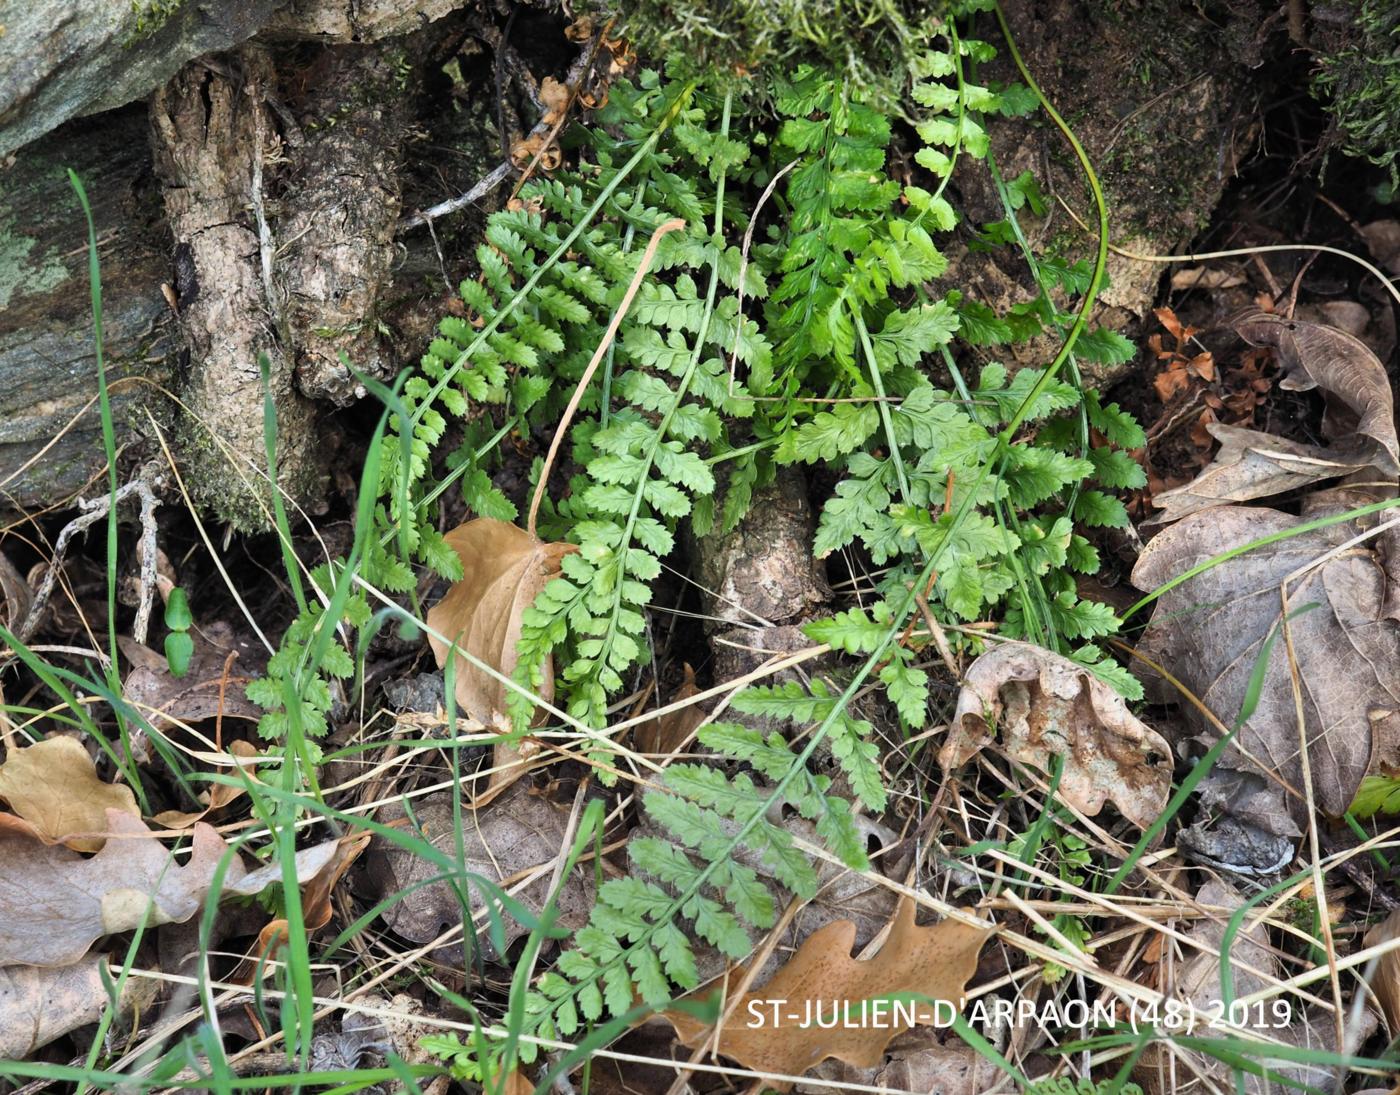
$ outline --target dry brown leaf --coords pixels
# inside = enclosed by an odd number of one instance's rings
[[[1393,219],[1385,219],[1372,222],[1362,227],[1361,232],[1374,259],[1392,273],[1400,274],[1400,221]]]
[[[1222,1014],[1222,966],[1220,953],[1231,914],[1244,903],[1240,894],[1226,883],[1211,879],[1195,895],[1196,902],[1214,914],[1195,922],[1187,934],[1198,946],[1189,948],[1185,962],[1171,970],[1172,980],[1163,987],[1168,998],[1188,1002],[1197,1018]],[[1336,1053],[1335,1026],[1330,1015],[1300,1013],[1298,1004],[1281,997],[1275,998],[1290,1005],[1288,1012],[1277,1016],[1269,1007],[1256,1005],[1236,1014],[1239,1031],[1253,1040]],[[1230,1063],[1178,1045],[1169,1052],[1159,1042],[1151,1044],[1140,1059],[1133,1076],[1150,1095],[1167,1095],[1178,1090],[1183,1076],[1197,1072],[1214,1080],[1221,1090],[1235,1090]],[[1270,945],[1267,927],[1262,921],[1249,922],[1234,937],[1229,948],[1233,1001],[1270,990],[1280,980],[1280,966]],[[1332,1089],[1332,1075],[1326,1067],[1250,1053],[1249,1058],[1275,1074],[1274,1080],[1246,1072],[1242,1090],[1248,1095],[1267,1095],[1311,1084],[1320,1091]],[[1355,1033],[1360,1042],[1375,1028],[1372,1019]],[[1198,1030],[1205,1037],[1223,1037],[1220,1028]]]
[[[1209,466],[1188,485],[1154,495],[1152,502],[1164,511],[1151,517],[1149,524],[1172,522],[1211,506],[1266,497],[1349,475],[1370,467],[1391,478],[1400,473],[1400,444],[1397,440],[1388,375],[1379,359],[1359,338],[1332,326],[1251,310],[1231,320],[1241,337],[1253,345],[1275,348],[1285,375],[1279,386],[1289,390],[1322,389],[1328,406],[1322,429],[1331,442],[1327,448],[1294,442],[1280,437],[1217,423],[1206,426],[1222,446]]]
[[[764,985],[726,1002],[732,1020],[722,1029],[716,1051],[755,1071],[800,1075],[827,1058],[834,1058],[860,1068],[880,1064],[889,1041],[913,1027],[901,1021],[905,1013],[882,1010],[880,1022],[852,1023],[829,1029],[804,1021],[809,1012],[828,1016],[844,1006],[851,1016],[860,1016],[862,1002],[904,993],[915,993],[962,1007],[966,983],[975,973],[981,948],[995,931],[995,925],[974,926],[952,919],[927,926],[916,925],[914,903],[903,899],[896,908],[890,931],[876,956],[864,961],[850,956],[856,929],[851,921],[836,921],[811,934],[789,961]],[[695,1050],[706,1043],[714,1028],[687,1014],[670,1010],[664,1014],[683,1043]],[[776,1022],[751,1023],[751,1001],[765,1017],[773,1015],[773,1001],[784,1001]],[[932,1007],[920,1003],[915,1011],[920,1022],[929,1024],[935,1017]],[[729,983],[737,984],[744,972],[736,969]]]
[[[636,725],[633,730],[634,745],[641,753],[657,756],[666,756],[681,747],[706,717],[706,712],[696,703],[659,717],[655,717]],[[683,702],[698,694],[694,670],[687,662],[684,667],[684,679],[667,705]]]
[[[0,1060],[22,1060],[50,1042],[82,1026],[99,1021],[109,1004],[109,997],[101,972],[107,961],[105,955],[93,955],[71,965],[53,969],[13,966],[0,968]],[[124,988],[118,1011],[126,1011],[140,992],[142,981],[137,978],[129,978]]]
[[[130,786],[106,783],[99,778],[92,759],[78,739],[56,735],[26,748],[12,750],[0,768],[0,799],[4,799],[16,815],[31,824],[35,833],[47,844],[60,841],[79,851],[96,851],[104,845],[103,837],[72,835],[101,833],[107,826],[106,810],[111,809],[139,818],[139,812]]]
[[[998,1065],[947,1032],[928,1027],[919,1027],[891,1041],[885,1052],[886,1061],[869,1068],[858,1068],[836,1060],[824,1061],[809,1073],[823,1084],[796,1084],[797,1095],[832,1095],[832,1084],[845,1085],[837,1091],[862,1085],[892,1092],[935,1092],[939,1095],[983,1095],[1005,1079],[1005,1074]]]
[[[1264,642],[1281,620],[1281,582],[1296,571],[1304,573],[1288,587],[1291,606],[1317,605],[1290,620],[1303,703],[1313,788],[1318,808],[1330,817],[1344,814],[1365,774],[1400,761],[1400,629],[1388,614],[1387,540],[1370,540],[1320,560],[1360,533],[1359,522],[1345,522],[1284,539],[1230,558],[1163,593],[1139,645],[1142,655],[1165,667],[1228,726],[1236,720]],[[1293,838],[1307,822],[1306,801],[1263,776],[1261,764],[1295,788],[1303,787],[1299,734],[1287,646],[1281,639],[1273,644],[1257,707],[1201,787],[1202,802],[1272,834]],[[1314,493],[1302,517],[1263,507],[1221,507],[1190,515],[1150,541],[1131,574],[1134,586],[1151,591],[1202,563],[1262,537],[1288,532],[1303,521],[1352,508],[1357,499],[1348,492]],[[1204,747],[1218,740],[1218,731],[1192,707],[1182,706]]]
[[[463,813],[462,834],[465,870],[499,882],[551,863],[560,855],[568,818],[567,813],[523,783],[516,783],[485,807]],[[387,926],[410,941],[422,944],[433,940],[446,928],[462,922],[462,908],[455,889],[441,878],[443,868],[379,837],[372,845],[369,872],[382,896],[404,894],[383,913]],[[456,857],[456,839],[451,794],[440,793],[413,802],[413,814],[425,838],[441,852]],[[581,865],[564,879],[558,903],[559,925],[570,930],[584,926],[593,903],[594,877],[592,869]],[[515,897],[534,911],[542,909],[549,895],[549,870]],[[383,808],[376,820],[389,824],[407,815],[398,803]],[[507,944],[524,934],[524,928],[509,919],[504,925]],[[466,885],[473,914],[482,909],[482,896],[476,889]],[[480,942],[491,952],[483,932]]]
[[[302,917],[305,929],[309,932],[318,930],[330,922],[333,913],[331,897],[338,882],[369,844],[373,835],[369,830],[351,833],[328,845],[333,853],[314,875],[302,885]],[[247,959],[231,977],[234,983],[251,984],[259,968],[271,971],[266,964],[285,943],[289,937],[289,926],[286,918],[276,918],[262,928],[252,957]]]
[[[1380,1005],[1392,1040],[1400,1030],[1400,951],[1392,950],[1381,956],[1377,963],[1370,985]],[[1385,920],[1371,927],[1364,939],[1364,945],[1369,948],[1394,940],[1400,933],[1400,910],[1392,912]]]
[[[1326,399],[1326,413],[1322,426],[1324,434],[1333,441],[1333,455],[1344,459],[1361,458],[1386,476],[1400,475],[1400,446],[1394,422],[1393,399],[1385,367],[1359,338],[1330,326],[1289,319],[1254,309],[1233,318],[1232,325],[1249,344],[1275,348],[1285,375],[1279,385],[1286,390],[1305,391],[1320,387]]]
[[[219,622],[191,631],[195,649],[186,675],[178,678],[171,675],[164,655],[121,636],[118,644],[133,666],[124,682],[124,696],[159,728],[174,726],[173,720],[190,723],[219,716],[258,721],[263,711],[247,699],[245,690],[260,660],[252,649],[238,640],[229,624]]]
[[[522,628],[522,616],[546,584],[559,575],[563,556],[578,550],[574,544],[543,542],[517,526],[489,518],[478,518],[449,531],[444,538],[460,559],[464,575],[430,611],[426,620],[433,630],[508,678],[517,664],[516,648]],[[470,663],[459,653],[455,663],[455,695],[462,714],[489,726],[505,713],[506,685]],[[553,698],[552,662],[546,661],[538,694],[547,701]],[[430,633],[429,641],[439,667],[446,666],[448,644]]]
[[[544,109],[541,124],[552,127],[557,124],[566,114],[570,104],[570,88],[553,77],[545,77],[539,87],[539,100]]]
[[[175,829],[187,828],[211,813],[231,803],[247,792],[245,786],[222,783],[214,783],[200,798],[207,803],[203,810],[187,812],[183,811],[166,811],[154,816],[153,820],[165,827]],[[230,755],[241,760],[250,760],[259,756],[258,748],[240,739],[229,743],[227,751]],[[242,769],[251,781],[257,782],[256,769],[249,765],[242,765]]]
[[[543,132],[530,135],[514,143],[510,150],[511,163],[518,169],[525,170],[538,155],[540,167],[547,172],[557,168],[562,161],[562,155],[558,145],[548,140],[548,134]]]
[[[64,847],[43,844],[27,833],[0,825],[0,860],[6,867],[0,874],[0,967],[13,964],[51,967],[68,965],[80,959],[94,941],[104,935],[188,919],[201,909],[229,847],[210,826],[200,823],[193,828],[190,855],[176,859],[139,818],[110,808],[106,813],[107,844],[96,855],[87,859]],[[249,873],[234,853],[223,876],[220,896],[250,896],[282,880],[278,862]],[[298,877],[311,878],[335,850],[332,842],[297,853]]]
[[[1151,516],[1147,524],[1171,523],[1206,508],[1226,503],[1247,501],[1317,484],[1322,481],[1350,475],[1369,466],[1370,460],[1340,460],[1328,449],[1213,421],[1205,429],[1222,444],[1209,466],[1187,485],[1155,494],[1151,501],[1163,511]]]
[[[966,674],[948,737],[938,756],[945,772],[960,767],[994,740],[995,724],[1001,723],[1000,750],[1012,759],[1049,772],[1053,755],[1063,755],[1063,769],[1058,792],[1060,799],[1089,816],[1096,815],[1106,801],[1112,801],[1125,818],[1145,829],[1164,809],[1171,791],[1172,759],[1167,741],[1133,716],[1120,696],[1086,669],[1053,652],[1027,643],[1010,642],[998,645],[976,659]]]

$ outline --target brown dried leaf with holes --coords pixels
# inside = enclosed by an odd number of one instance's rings
[[[896,908],[888,934],[877,955],[864,961],[850,956],[856,928],[851,921],[836,921],[812,933],[783,968],[762,986],[726,1003],[731,1020],[721,1030],[716,1051],[750,1069],[761,1072],[800,1075],[830,1057],[860,1068],[879,1064],[891,1039],[911,1029],[904,1011],[882,1006],[882,1022],[858,1023],[826,1029],[814,1022],[801,1022],[809,1010],[828,1015],[843,1003],[852,1015],[859,1015],[864,1002],[902,994],[915,994],[961,1007],[966,985],[975,972],[981,949],[996,931],[994,924],[974,925],[950,918],[929,926],[916,925],[914,903],[903,899]],[[664,1012],[682,1042],[694,1050],[708,1044],[714,1028],[683,1012]],[[920,1001],[914,1013],[921,1024],[934,1022],[934,1008]],[[730,974],[729,985],[735,988],[745,973],[741,968]],[[750,1004],[769,1021],[754,1024]],[[784,1000],[775,1022],[772,1001]]]
[[[1007,641],[977,658],[965,675],[948,738],[938,756],[944,771],[956,769],[994,742],[1007,757],[1049,773],[1053,756],[1064,756],[1058,795],[1066,804],[1092,817],[1110,800],[1130,822],[1145,830],[1165,807],[1171,791],[1172,759],[1167,741],[1132,715],[1121,696],[1083,667],[1054,652],[1026,643]],[[994,736],[999,722],[1002,735]]]

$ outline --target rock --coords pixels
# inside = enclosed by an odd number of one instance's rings
[[[118,107],[143,97],[169,79],[185,62],[201,54],[231,48],[253,35],[285,0],[242,0],[238,4],[217,0],[26,0],[4,6],[4,33],[0,37],[0,155],[13,151],[70,119]]]
[[[96,404],[75,418],[99,393],[89,284],[86,223],[64,168],[73,167],[84,181],[93,212],[101,262],[106,361],[119,448],[127,450],[150,428],[142,408],[150,408],[162,420],[169,405],[157,386],[171,385],[179,347],[173,315],[161,289],[169,268],[158,226],[159,199],[150,183],[143,111],[131,110],[71,123],[20,151],[8,169],[0,170],[0,508],[39,508],[63,504],[93,479],[106,464]]]
[[[300,0],[294,0],[273,15],[266,29],[266,35],[316,39],[337,43],[372,43],[391,36],[410,33],[462,6],[462,0]]]

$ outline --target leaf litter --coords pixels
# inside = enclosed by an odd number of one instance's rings
[[[1320,811],[1337,818],[1349,808],[1365,775],[1400,762],[1400,683],[1393,678],[1400,654],[1393,574],[1400,573],[1399,543],[1381,513],[1291,535],[1301,524],[1394,497],[1400,466],[1389,384],[1383,365],[1359,339],[1333,328],[1254,311],[1236,317],[1235,328],[1251,343],[1275,347],[1294,390],[1321,389],[1328,405],[1323,427],[1332,444],[1321,453],[1334,465],[1320,480],[1355,472],[1346,483],[1305,495],[1299,515],[1260,506],[1220,505],[1211,481],[1221,458],[1191,484],[1166,496],[1169,516],[1183,515],[1150,542],[1131,573],[1137,588],[1152,591],[1200,566],[1215,563],[1163,593],[1137,649],[1144,658],[1164,666],[1226,724],[1242,709],[1256,661],[1282,623],[1286,585],[1291,643],[1273,641],[1256,708],[1200,789],[1205,810],[1229,816],[1243,832],[1295,838],[1308,821],[1293,671],[1297,673],[1313,792]],[[1184,713],[1204,747],[1217,741],[1221,728],[1190,707]],[[1234,495],[1260,498],[1280,484],[1272,467]],[[1220,561],[1221,556],[1267,536],[1276,541]],[[1238,443],[1221,451],[1230,460],[1243,449]],[[1288,485],[1307,484],[1301,474]]]

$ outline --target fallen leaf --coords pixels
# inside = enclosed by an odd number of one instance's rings
[[[237,640],[232,628],[221,621],[191,632],[195,649],[187,672],[178,679],[171,674],[165,656],[122,636],[118,644],[133,666],[124,682],[124,695],[159,729],[172,727],[176,722],[192,723],[219,716],[257,721],[264,712],[245,697],[245,688],[259,668],[256,653]],[[237,657],[230,663],[228,658],[236,653]]]
[[[1393,950],[1381,955],[1369,984],[1380,1006],[1392,1039],[1400,1032],[1400,951]],[[1400,935],[1400,910],[1391,912],[1385,920],[1371,927],[1363,939],[1367,949],[1395,939]]]
[[[1253,345],[1274,347],[1285,375],[1279,385],[1286,390],[1305,391],[1320,388],[1325,396],[1326,412],[1322,425],[1323,433],[1333,442],[1334,453],[1346,459],[1362,457],[1387,477],[1400,475],[1400,445],[1394,424],[1393,399],[1385,367],[1359,338],[1329,326],[1290,319],[1253,309],[1230,321],[1240,336]]]
[[[682,746],[706,717],[706,712],[696,703],[638,724],[633,728],[633,743],[639,752],[660,757],[667,756]],[[698,694],[694,670],[686,663],[682,683],[670,699],[668,706],[688,700]]]
[[[1392,273],[1400,274],[1400,221],[1393,219],[1385,219],[1372,222],[1362,227],[1361,232],[1374,259]]]
[[[461,833],[465,870],[499,882],[552,863],[561,852],[568,814],[523,783],[516,783],[485,807],[463,813]],[[383,897],[401,894],[382,915],[388,927],[413,943],[428,943],[464,917],[456,889],[441,877],[443,868],[378,837],[370,870]],[[456,857],[457,837],[450,794],[441,793],[413,802],[413,814],[425,838],[442,853]],[[593,903],[594,875],[591,866],[579,866],[564,881],[558,901],[558,925],[571,931],[584,926]],[[535,912],[543,908],[548,896],[549,870],[515,896]],[[376,820],[386,824],[407,816],[403,807],[395,802],[381,810]],[[472,914],[483,909],[481,893],[463,881]],[[507,945],[526,931],[508,918],[503,926]],[[483,931],[478,942],[496,959]]]
[[[513,165],[518,169],[524,170],[538,155],[540,167],[546,171],[551,171],[557,168],[562,161],[562,155],[558,145],[552,142],[547,143],[548,134],[542,132],[524,138],[511,145],[510,156]]]
[[[54,969],[42,969],[24,966],[0,967],[0,1060],[23,1060],[50,1042],[80,1027],[99,1021],[111,1001],[101,972],[107,963],[106,955],[92,955],[73,964]],[[125,1012],[139,995],[142,984],[139,978],[129,978],[116,1011]]]
[[[436,634],[428,638],[439,668],[445,667],[449,645],[436,635],[455,642],[459,648],[509,678],[517,665],[516,647],[521,633],[523,615],[547,583],[559,575],[563,557],[578,549],[574,544],[544,542],[513,524],[481,517],[447,532],[445,540],[460,559],[464,575],[430,611],[426,620]],[[454,692],[462,714],[490,725],[505,712],[506,685],[470,663],[459,653],[456,658]],[[539,695],[547,701],[553,698],[552,662],[546,661]]]
[[[809,1075],[825,1082],[820,1085],[796,1084],[797,1095],[831,1095],[833,1083],[842,1091],[860,1085],[892,1092],[935,1092],[939,1095],[984,1095],[1006,1077],[999,1066],[955,1037],[929,1027],[919,1027],[892,1040],[885,1052],[886,1060],[877,1066],[860,1068],[835,1060],[828,1060],[815,1067]]]
[[[1106,801],[1112,801],[1124,817],[1144,829],[1161,813],[1170,795],[1172,770],[1170,746],[1163,738],[1132,715],[1121,696],[1086,669],[1053,652],[1025,642],[1001,643],[976,659],[966,673],[949,734],[938,756],[944,771],[956,769],[993,742],[996,723],[1001,723],[1000,750],[1010,758],[1049,773],[1053,755],[1064,757],[1058,796],[1086,815],[1095,816]]]
[[[539,100],[544,109],[541,123],[547,126],[554,126],[564,117],[570,104],[570,88],[553,77],[545,77],[539,86]]]
[[[1162,524],[1177,521],[1194,512],[1214,506],[1266,497],[1355,473],[1370,465],[1370,460],[1346,462],[1335,458],[1328,449],[1214,421],[1205,427],[1221,445],[1209,466],[1187,485],[1153,495],[1152,502],[1163,511],[1150,517],[1147,524]]]
[[[370,843],[373,834],[368,830],[351,833],[326,846],[332,853],[309,880],[304,883],[302,893],[302,921],[308,933],[318,930],[329,923],[333,913],[331,895],[344,874]],[[234,983],[250,985],[259,968],[271,970],[265,964],[289,939],[289,924],[285,918],[275,918],[262,928],[252,956],[247,958],[231,978]]]
[[[246,786],[214,782],[200,797],[206,804],[203,810],[195,811],[166,811],[154,816],[153,820],[165,827],[175,829],[187,828],[214,811],[226,806],[246,793]],[[241,762],[259,757],[258,748],[241,739],[229,742],[227,753]],[[250,765],[239,765],[253,783],[258,782],[255,768]]]
[[[1358,337],[1333,327],[1251,310],[1231,320],[1241,337],[1253,345],[1275,348],[1285,374],[1279,387],[1300,391],[1321,388],[1328,406],[1322,429],[1332,443],[1325,448],[1213,422],[1205,427],[1222,445],[1209,466],[1186,486],[1152,496],[1153,504],[1164,510],[1150,519],[1151,524],[1175,521],[1207,507],[1262,498],[1354,474],[1371,466],[1389,478],[1400,474],[1400,444],[1397,440],[1388,375],[1379,359]]]
[[[1354,520],[1292,536],[1223,561],[1163,593],[1138,647],[1143,656],[1165,667],[1228,726],[1241,710],[1256,661],[1281,615],[1280,584],[1297,572],[1289,588],[1291,606],[1317,605],[1289,622],[1302,697],[1313,787],[1318,809],[1334,818],[1347,810],[1366,772],[1400,762],[1400,683],[1393,670],[1400,664],[1400,629],[1387,613],[1387,542],[1372,540],[1340,550],[1363,530]],[[1274,642],[1255,711],[1219,760],[1211,777],[1239,776],[1215,804],[1271,834],[1294,837],[1308,821],[1305,801],[1264,776],[1269,770],[1295,788],[1303,787],[1299,733],[1286,643]],[[1132,584],[1144,591],[1156,589],[1198,565],[1262,537],[1289,532],[1302,521],[1351,508],[1355,499],[1345,492],[1317,492],[1301,517],[1264,507],[1221,507],[1193,514],[1155,536],[1132,570]],[[1215,743],[1219,733],[1193,706],[1183,712],[1204,746]]]
[[[962,1008],[966,983],[975,973],[981,948],[995,931],[995,925],[973,926],[951,918],[929,926],[917,926],[913,901],[902,900],[896,908],[890,931],[876,956],[864,961],[850,956],[856,929],[851,921],[837,921],[814,932],[779,972],[763,985],[726,1004],[732,1017],[721,1032],[715,1051],[754,1071],[799,1075],[830,1057],[864,1069],[880,1064],[889,1041],[912,1028],[904,1008],[881,1007],[879,1022],[840,1024],[831,1029],[801,1021],[808,1013],[861,1015],[862,1002],[903,993],[915,993]],[[664,1014],[686,1046],[696,1050],[706,1043],[714,1029],[688,1014],[670,1010]],[[784,1001],[776,1022],[753,1023],[750,1002],[765,1016],[773,1015],[773,1001]],[[936,1014],[931,1006],[919,1003],[914,1014],[920,1023],[933,1023]],[[729,983],[737,984],[744,972],[736,969]]]
[[[12,750],[0,768],[0,799],[4,799],[18,817],[30,823],[38,836],[46,843],[62,842],[79,851],[96,851],[104,845],[103,837],[71,835],[99,833],[106,829],[108,808],[139,818],[134,792],[127,785],[106,783],[98,777],[92,758],[76,738],[55,735],[31,746]]]
[[[1223,997],[1221,949],[1231,914],[1244,903],[1240,894],[1226,883],[1211,879],[1195,895],[1196,902],[1213,914],[1194,922],[1187,934],[1194,945],[1184,962],[1171,971],[1159,967],[1159,973],[1175,975],[1164,987],[1167,997],[1189,1003],[1196,1017],[1221,1014]],[[1330,1016],[1302,1013],[1296,1000],[1287,1000],[1289,1012],[1280,1018],[1270,1008],[1255,1006],[1237,1015],[1236,1037],[1335,1053],[1335,1026]],[[1179,1090],[1183,1076],[1198,1073],[1217,1082],[1221,1090],[1235,1090],[1231,1064],[1178,1044],[1169,1051],[1159,1042],[1152,1042],[1137,1064],[1133,1076],[1150,1095],[1162,1095]],[[1277,985],[1282,976],[1263,920],[1253,920],[1235,935],[1228,949],[1232,986],[1231,1000],[1239,1000]],[[1247,1095],[1262,1095],[1312,1084],[1318,1090],[1331,1090],[1332,1073],[1325,1067],[1249,1052],[1249,1059],[1274,1073],[1275,1081],[1246,1071],[1242,1090]],[[1206,1029],[1197,1032],[1208,1039],[1222,1037],[1221,1031]],[[1371,1030],[1355,1030],[1359,1044]]]
[[[208,824],[195,824],[189,856],[176,858],[139,819],[120,810],[106,810],[107,842],[99,853],[87,859],[64,847],[43,844],[28,833],[0,825],[0,861],[6,865],[0,876],[0,967],[13,964],[49,967],[66,966],[79,960],[94,941],[104,935],[188,919],[204,906],[220,864],[231,849]],[[278,862],[249,873],[238,855],[233,853],[223,876],[220,896],[251,896],[282,880]],[[298,876],[312,877],[334,850],[334,842],[297,853]]]

